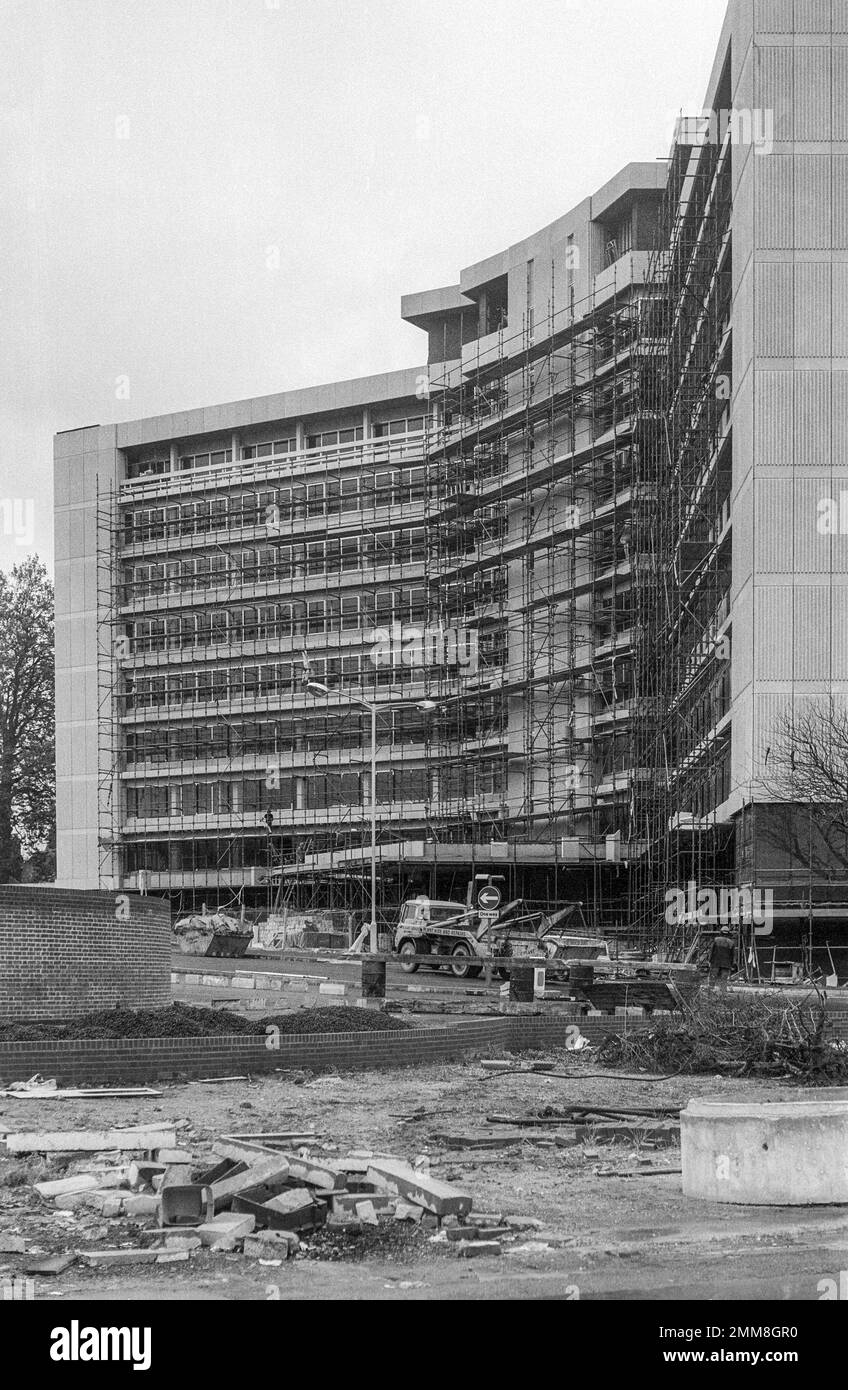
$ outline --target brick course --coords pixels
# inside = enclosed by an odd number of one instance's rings
[[[172,935],[169,906],[159,899],[106,892],[8,885],[0,887],[0,1021],[69,1018],[116,1005],[131,1008],[159,1008],[171,1004]]]

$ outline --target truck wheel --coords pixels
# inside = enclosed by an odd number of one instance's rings
[[[482,966],[472,964],[472,954],[469,947],[463,943],[457,943],[451,953],[452,959],[450,969],[455,978],[461,979],[478,977],[481,972]]]
[[[415,942],[411,940],[405,940],[401,945],[399,949],[399,961],[400,967],[404,973],[411,974],[416,973],[419,968],[420,962]]]

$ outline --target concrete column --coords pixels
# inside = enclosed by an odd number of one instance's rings
[[[240,436],[238,432],[233,432],[231,439],[231,447],[233,463],[237,462],[240,456]]]
[[[179,462],[177,444],[173,441],[170,445],[170,469],[171,473],[175,473],[179,471]]]
[[[371,420],[371,412],[369,406],[363,407],[362,423],[364,440],[368,440],[372,437]]]
[[[298,453],[303,452],[306,448],[306,430],[304,422],[298,421],[296,425],[296,449]]]

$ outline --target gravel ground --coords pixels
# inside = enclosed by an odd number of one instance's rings
[[[177,1124],[180,1143],[202,1158],[218,1135],[314,1126],[329,1155],[365,1148],[410,1159],[427,1154],[433,1173],[473,1192],[475,1210],[533,1218],[556,1236],[596,1240],[599,1234],[638,1232],[658,1284],[677,1296],[697,1278],[727,1278],[728,1262],[715,1263],[715,1250],[667,1252],[660,1259],[652,1245],[653,1233],[701,1222],[733,1239],[749,1220],[762,1220],[762,1210],[719,1206],[682,1197],[680,1176],[603,1176],[604,1168],[635,1168],[635,1144],[586,1143],[562,1150],[548,1136],[495,1152],[447,1150],[434,1136],[441,1132],[474,1133],[492,1112],[520,1115],[542,1108],[593,1103],[608,1106],[685,1105],[690,1097],[714,1094],[740,1099],[762,1095],[765,1084],[706,1077],[631,1080],[614,1073],[598,1074],[591,1060],[564,1053],[556,1058],[557,1069],[574,1073],[568,1081],[534,1074],[490,1076],[474,1061],[391,1071],[298,1077],[286,1073],[249,1082],[168,1085],[160,1098],[129,1100],[0,1100],[0,1127],[9,1130],[95,1128],[161,1120]],[[321,1240],[303,1258],[271,1270],[239,1256],[203,1253],[188,1264],[108,1273],[74,1268],[46,1284],[40,1296],[99,1298],[502,1297],[566,1288],[577,1273],[587,1282],[621,1279],[622,1264],[598,1273],[590,1258],[575,1272],[575,1255],[555,1248],[542,1249],[535,1234],[499,1260],[464,1262],[422,1232],[388,1236],[339,1253],[338,1242],[323,1250]],[[0,1160],[0,1236],[23,1235],[28,1250],[95,1249],[144,1240],[133,1224],[78,1212],[61,1218],[33,1194],[30,1183],[62,1172],[57,1164]],[[679,1167],[679,1150],[663,1148],[654,1154],[658,1167]],[[16,1272],[21,1264],[15,1255],[0,1253],[0,1279]],[[749,1279],[750,1250],[738,1278]]]

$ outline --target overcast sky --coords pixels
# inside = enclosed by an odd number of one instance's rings
[[[534,232],[586,197],[628,162],[667,154],[675,113],[702,107],[726,0],[287,0],[0,0],[0,534],[0,568],[34,550],[52,564],[52,435],[59,429],[122,420],[414,365],[426,358],[425,336],[398,319],[401,294],[455,282],[460,269]]]

